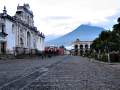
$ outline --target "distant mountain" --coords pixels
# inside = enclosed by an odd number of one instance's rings
[[[62,45],[66,46],[71,45],[71,43],[77,39],[77,38],[81,40],[79,41],[91,41],[95,39],[97,37],[98,37],[99,34],[104,30],[106,29],[97,26],[85,25],[80,25],[80,26],[71,32],[65,35],[53,40],[48,41],[46,44],[49,45],[58,45],[58,46]]]

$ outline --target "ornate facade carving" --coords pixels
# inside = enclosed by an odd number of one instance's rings
[[[7,54],[9,50],[10,53],[23,53],[23,52],[27,53],[31,53],[31,51],[36,50],[40,51],[44,50],[44,38],[45,38],[44,34],[38,31],[37,29],[38,28],[34,26],[34,22],[33,17],[34,17],[33,13],[30,9],[29,4],[24,4],[23,6],[19,6],[18,4],[17,9],[17,10],[15,14],[15,16],[11,16],[7,14],[7,11],[5,7],[4,8],[3,13],[0,13],[0,33],[3,35],[0,35],[0,45],[1,43],[2,42],[6,42],[5,50]],[[2,53],[1,50],[1,46],[0,49],[0,53]],[[1,36],[4,35],[4,37]],[[4,24],[4,28],[3,26]],[[4,30],[4,34],[3,32]]]

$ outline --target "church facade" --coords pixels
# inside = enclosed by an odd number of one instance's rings
[[[44,41],[45,37],[43,33],[38,31],[37,29],[38,28],[34,26],[33,13],[30,9],[29,4],[24,4],[23,6],[19,6],[18,4],[17,9],[17,10],[14,16],[11,16],[7,14],[7,11],[5,7],[4,8],[3,13],[0,13],[0,54],[16,54],[14,55],[21,54],[35,54],[37,49],[37,51],[43,51],[44,49]]]

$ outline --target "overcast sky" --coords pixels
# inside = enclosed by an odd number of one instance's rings
[[[2,12],[4,5],[6,6],[8,14],[10,15],[14,15],[16,10],[17,5],[19,4],[21,5],[25,3],[29,3],[30,7],[34,14],[35,25],[37,26],[39,30],[43,32],[46,36],[50,36],[49,35],[53,37],[55,36],[59,36],[69,32],[73,30],[81,24],[90,24],[94,25],[101,26],[108,29],[112,27],[112,26],[116,21],[116,20],[120,15],[120,0],[0,0],[0,12]]]

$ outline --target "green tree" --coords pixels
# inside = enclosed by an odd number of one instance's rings
[[[104,51],[106,51],[107,52],[109,48],[110,44],[109,46],[110,43],[109,42],[110,40],[109,39],[111,36],[111,31],[102,31],[98,38],[96,38],[93,42],[91,46],[91,48],[96,50],[98,53],[99,50],[103,52]]]
[[[111,50],[118,51],[118,49],[120,53],[120,19],[119,17],[117,21],[118,23],[114,25],[113,24],[113,29],[112,34],[110,40],[113,44],[111,48],[113,49]]]
[[[95,50],[96,52],[97,50],[97,54],[99,57],[101,53],[101,56],[103,53],[103,57],[105,55],[106,56],[107,55],[108,60],[107,58],[108,62],[110,62],[109,52],[110,54],[110,52],[117,51],[118,53],[118,50],[120,54],[120,19],[119,17],[117,21],[118,23],[114,25],[113,26],[113,30],[112,31],[106,30],[107,31],[102,31],[98,38],[96,38],[93,42],[91,46],[91,51]]]

